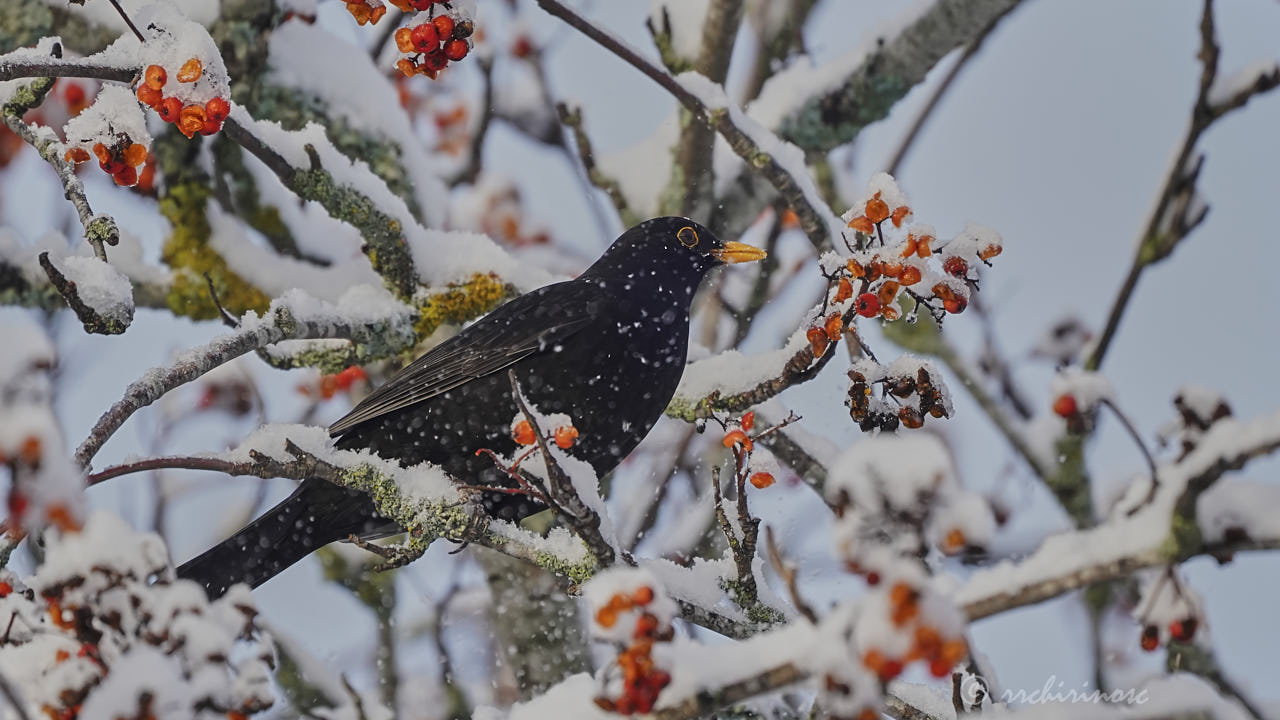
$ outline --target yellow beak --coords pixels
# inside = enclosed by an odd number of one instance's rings
[[[765,250],[741,242],[725,242],[723,247],[712,251],[711,254],[719,261],[730,264],[757,261],[768,256]]]

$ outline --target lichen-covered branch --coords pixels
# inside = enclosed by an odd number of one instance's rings
[[[107,261],[104,245],[116,245],[119,241],[119,232],[114,220],[110,216],[94,214],[85,195],[83,184],[75,173],[75,168],[58,153],[62,145],[52,133],[42,133],[23,122],[22,117],[25,112],[41,104],[54,83],[53,77],[38,77],[13,95],[12,99],[0,109],[0,118],[11,130],[34,148],[43,160],[52,166],[63,186],[65,196],[72,204],[84,228],[86,241],[90,244],[100,260]]]

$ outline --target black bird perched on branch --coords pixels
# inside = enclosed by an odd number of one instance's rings
[[[408,365],[329,428],[340,449],[367,449],[408,466],[429,460],[463,482],[474,485],[511,486],[509,476],[476,450],[486,448],[509,455],[516,446],[510,431],[519,411],[512,397],[508,370],[513,370],[522,392],[543,413],[567,413],[580,433],[574,452],[603,476],[630,453],[655,424],[676,391],[686,359],[691,300],[708,271],[722,264],[759,260],[765,252],[738,242],[723,243],[706,228],[685,218],[665,217],[644,222],[623,233],[591,267],[574,280],[549,285],[513,299]],[[395,524],[377,514],[368,495],[315,478],[303,481],[292,495],[230,538],[180,567],[177,575],[201,582],[212,598],[240,581],[256,587],[318,548],[349,536],[378,537],[399,531]],[[485,509],[498,517],[517,519],[542,509],[536,501],[524,495],[485,493]]]

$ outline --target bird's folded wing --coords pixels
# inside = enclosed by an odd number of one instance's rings
[[[340,435],[365,422],[430,399],[475,379],[500,371],[533,354],[548,350],[591,323],[599,311],[600,289],[594,285],[578,282],[565,282],[539,289],[512,300],[411,363],[355,406],[352,411],[331,425],[329,431],[332,436]]]

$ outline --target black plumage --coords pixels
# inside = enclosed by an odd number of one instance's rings
[[[470,485],[508,486],[511,479],[477,448],[510,454],[516,447],[510,431],[517,414],[507,370],[513,370],[524,395],[544,413],[567,413],[581,434],[572,452],[603,475],[625,458],[649,431],[672,398],[685,366],[691,301],[706,274],[720,264],[760,259],[764,251],[739,243],[723,243],[703,226],[684,218],[666,217],[643,222],[622,234],[591,267],[574,280],[549,285],[513,299],[417,359],[376,390],[329,428],[339,448],[367,449],[407,466],[428,460]],[[304,480],[292,495],[229,539],[180,567],[177,574],[201,582],[213,597],[240,581],[256,587],[319,547],[350,536],[375,537],[399,531],[393,523],[377,515],[367,495],[317,479]],[[542,508],[531,497],[504,493],[485,493],[486,510],[501,518],[518,519]]]

